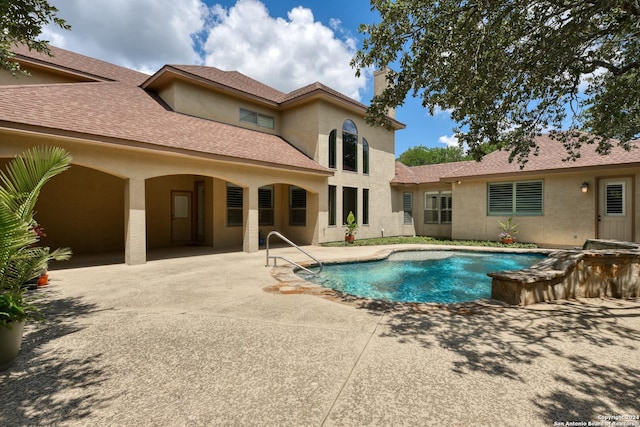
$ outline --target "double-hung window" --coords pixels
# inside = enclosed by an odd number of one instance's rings
[[[488,183],[488,215],[502,215],[541,216],[543,213],[543,180],[493,183]]]
[[[448,224],[452,222],[452,196],[450,191],[443,191],[439,192],[424,192],[424,224]]]

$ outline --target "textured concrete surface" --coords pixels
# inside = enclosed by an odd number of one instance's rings
[[[596,422],[607,416],[640,415],[640,305],[638,301],[587,299],[515,308],[489,301],[463,306],[390,306],[361,301],[334,301],[321,296],[264,292],[276,282],[260,253],[223,253],[156,260],[140,266],[108,265],[51,271],[51,286],[40,290],[48,322],[28,325],[21,353],[14,367],[0,374],[0,426],[200,426],[223,425],[292,426],[406,426],[427,425],[484,426],[530,425],[551,426],[556,422]],[[380,248],[309,248],[310,252],[324,259],[353,258],[375,254]],[[290,249],[276,250],[301,261]]]

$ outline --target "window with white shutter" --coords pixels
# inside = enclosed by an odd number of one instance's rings
[[[413,224],[413,193],[409,192],[403,192],[403,224]]]
[[[538,216],[543,214],[543,180],[537,180],[533,181],[524,181],[504,183],[488,183],[488,215],[505,215]]]

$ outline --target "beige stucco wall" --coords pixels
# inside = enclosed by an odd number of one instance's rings
[[[306,110],[315,109],[318,127],[315,133],[309,132],[310,135],[316,135],[316,140],[305,143],[306,151],[315,153],[315,159],[322,165],[328,168],[328,156],[329,134],[333,129],[337,129],[337,164],[333,176],[328,178],[328,185],[336,186],[337,200],[337,225],[328,226],[328,217],[320,227],[320,241],[338,241],[344,239],[342,189],[346,187],[356,188],[358,207],[356,214],[356,220],[360,226],[358,230],[357,238],[365,238],[380,237],[384,232],[385,236],[402,234],[400,223],[402,216],[397,207],[396,196],[392,191],[390,183],[395,174],[395,133],[382,127],[371,127],[364,120],[362,115],[355,114],[351,111],[320,100]],[[358,164],[357,172],[342,171],[342,125],[348,118],[356,124],[359,139],[357,148]],[[363,189],[369,189],[369,224],[363,224],[362,207]],[[362,144],[362,137],[367,139],[369,146],[369,174],[364,174],[362,168],[363,151]],[[320,202],[328,203],[328,188],[319,194]]]
[[[400,199],[398,202],[402,211],[402,193],[409,192],[413,194],[413,225],[403,224],[403,235],[418,235],[450,239],[452,231],[452,224],[424,224],[424,193],[428,192],[451,191],[451,184],[447,183],[432,183],[428,184],[399,186],[396,190]],[[401,214],[401,221],[403,221],[403,217]],[[452,208],[455,210],[455,203]]]
[[[322,108],[322,103],[318,102],[313,102],[299,106],[294,109],[289,109],[282,112],[281,120],[280,135],[309,157],[318,161],[321,153],[317,137],[319,132],[320,120],[326,109]],[[327,164],[318,162],[325,166]]]
[[[159,90],[158,94],[175,112],[196,116],[266,133],[277,134],[281,133],[281,117],[279,112],[262,104],[250,102],[244,99],[239,99],[222,93],[209,90],[193,83],[177,80],[170,85]],[[255,112],[274,117],[274,129],[271,129],[240,121],[240,108],[244,108]]]
[[[466,180],[458,184],[453,183],[453,217],[452,238],[460,239],[497,240],[500,230],[498,222],[507,220],[505,216],[491,216],[487,214],[487,182],[509,182],[533,179],[543,179],[544,183],[544,214],[540,216],[516,216],[514,220],[518,225],[519,233],[516,238],[521,242],[531,242],[543,245],[562,247],[571,247],[582,246],[586,239],[597,238],[597,183],[600,178],[623,176],[631,176],[634,183],[634,205],[638,199],[638,169],[602,169],[579,173],[560,173],[543,175],[522,175],[502,180]],[[581,184],[586,181],[590,184],[589,193],[581,193]],[[634,226],[634,240],[639,241],[638,227]],[[636,207],[634,221],[638,225],[638,211]]]

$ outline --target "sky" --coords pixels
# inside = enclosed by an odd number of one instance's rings
[[[150,74],[167,64],[190,64],[211,66],[226,70],[235,70],[286,93],[317,81],[368,105],[373,95],[372,70],[366,70],[359,79],[349,62],[362,43],[363,35],[357,31],[360,24],[377,22],[377,14],[372,11],[369,0],[70,0],[49,0],[59,11],[58,15],[72,26],[71,32],[51,25],[44,28],[42,37],[55,46]],[[444,111],[432,116],[421,105],[419,99],[407,98],[404,104],[396,109],[396,118],[408,127],[396,132],[396,157],[412,146],[443,147],[457,144],[452,131],[455,124]]]

